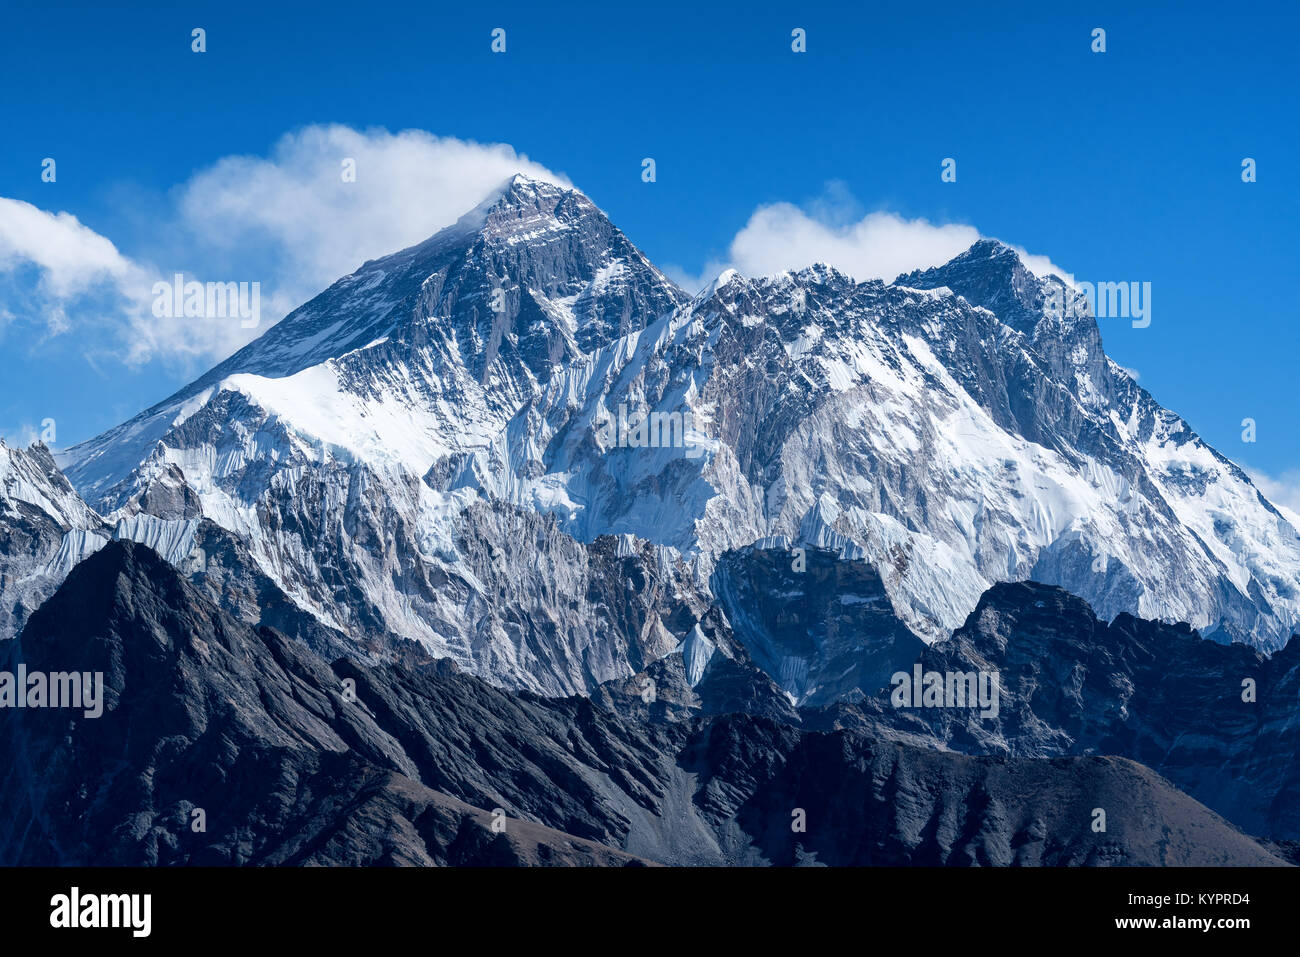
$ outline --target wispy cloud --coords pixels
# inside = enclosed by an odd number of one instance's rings
[[[10,426],[0,426],[0,440],[11,448],[27,448],[42,438],[44,429],[28,422]]]
[[[180,192],[179,213],[197,248],[222,261],[239,261],[250,244],[271,257],[279,288],[293,306],[368,260],[420,242],[463,215],[510,175],[519,172],[569,185],[568,180],[501,144],[480,144],[413,130],[393,133],[380,129],[361,131],[339,125],[309,127],[283,136],[266,157],[238,156],[224,158],[192,178]],[[344,178],[344,163],[350,161],[349,180]]]
[[[133,306],[147,277],[147,270],[119,251],[113,243],[66,212],[51,213],[23,201],[0,197],[0,275],[7,279],[6,289],[12,292],[11,301],[0,313],[0,330],[6,331],[23,323],[32,325],[30,341],[38,343],[67,334],[74,326],[78,316],[109,317],[117,323],[129,325]]]
[[[53,215],[27,202],[0,197],[0,269],[8,271],[28,263],[39,270],[41,289],[52,298],[65,299],[85,292],[100,283],[120,283],[128,277],[133,267],[132,261],[120,253],[111,241],[84,225],[74,216],[64,211]]]
[[[51,213],[15,200],[0,200],[0,276],[30,266],[39,277],[29,320],[37,313],[45,340],[87,330],[86,318],[95,320],[86,351],[137,366],[156,359],[194,363],[221,359],[264,331],[266,327],[362,262],[416,243],[456,220],[511,174],[520,172],[568,185],[568,180],[502,144],[482,144],[416,131],[359,130],[339,125],[317,125],[286,134],[263,156],[225,156],[170,191],[152,246],[132,258],[67,212]],[[759,207],[731,241],[725,259],[708,263],[700,273],[669,266],[666,271],[686,288],[699,289],[728,267],[754,277],[825,262],[858,279],[893,279],[906,271],[942,265],[982,237],[975,226],[906,218],[889,211],[866,212],[841,184],[830,183],[823,194],[802,206],[780,202]],[[153,283],[170,281],[178,271],[191,281],[259,282],[264,320],[260,328],[242,328],[238,321],[160,319],[151,312]],[[1018,250],[1031,271],[1071,278],[1046,258]]]

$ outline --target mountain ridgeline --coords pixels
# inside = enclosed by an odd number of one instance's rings
[[[108,705],[100,718],[0,709],[0,741],[12,768],[0,786],[0,861],[30,863],[1280,864],[1300,837],[1299,674],[1300,531],[1246,476],[1104,354],[1099,324],[1058,278],[1035,276],[1008,245],[984,239],[947,264],[885,281],[857,281],[823,264],[760,279],[727,272],[694,296],[672,283],[580,192],[518,175],[430,240],[360,266],[183,390],[103,435],[61,452],[0,448],[0,650],[15,667],[104,671]],[[996,707],[898,705],[898,675],[963,675],[996,690]],[[209,829],[188,828],[200,808]]]

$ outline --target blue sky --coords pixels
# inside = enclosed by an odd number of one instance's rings
[[[735,258],[732,244],[759,210],[788,202],[833,234],[874,211],[970,227],[1046,257],[1081,280],[1151,282],[1152,324],[1141,330],[1120,319],[1101,320],[1106,347],[1154,394],[1229,456],[1292,486],[1300,486],[1294,261],[1300,246],[1300,205],[1290,164],[1298,155],[1297,4],[979,4],[658,3],[617,7],[600,4],[187,4],[142,3],[123,13],[93,5],[19,0],[6,9],[0,43],[0,197],[77,217],[86,255],[113,258],[92,237],[107,239],[120,260],[226,280],[261,280],[282,307],[329,281],[324,269],[389,252],[390,232],[348,220],[355,208],[310,224],[273,221],[253,188],[248,210],[236,208],[241,174],[273,189],[313,140],[281,141],[288,134],[330,123],[358,130],[422,130],[437,137],[508,146],[582,188],[657,263],[695,277]],[[206,368],[233,339],[133,341],[142,327],[122,322],[110,282],[77,286],[71,264],[39,265],[5,249],[0,223],[0,433],[13,440],[52,417],[59,447],[89,437],[159,400]],[[442,191],[405,200],[403,234],[475,200]],[[406,166],[386,166],[389,192],[405,189]],[[957,159],[957,183],[940,182],[940,161]],[[507,53],[489,51],[494,27],[507,29]],[[207,30],[207,53],[191,52],[193,27]],[[807,53],[790,51],[794,27],[807,30]],[[1240,180],[1245,156],[1258,162],[1258,182]],[[1243,444],[1241,420],[1257,420],[1257,442]],[[656,159],[656,183],[641,181],[642,158]],[[1104,55],[1090,50],[1094,27],[1107,30]],[[40,180],[45,157],[57,160],[56,182]],[[353,245],[322,245],[332,229],[347,234]],[[247,170],[227,157],[255,157]]]

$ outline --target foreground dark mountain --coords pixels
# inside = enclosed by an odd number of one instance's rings
[[[854,707],[831,709],[811,721],[903,732],[938,746],[971,753],[1028,756],[1122,754],[1149,766],[1252,833],[1293,841],[1300,837],[1300,637],[1269,657],[1242,644],[1225,645],[1203,639],[1185,625],[1173,626],[1122,615],[1109,624],[1098,619],[1086,602],[1060,589],[1031,582],[995,585],[952,639],[928,647],[917,659],[924,671],[951,672],[992,671],[1000,676],[1002,691],[998,716],[984,719],[970,708],[894,709],[887,688]]]
[[[625,714],[656,721],[738,711],[764,715],[811,730],[854,728],[922,747],[980,755],[1035,757],[1118,754],[1149,766],[1250,833],[1286,841],[1300,838],[1300,637],[1268,656],[1243,644],[1226,645],[1203,638],[1186,625],[1170,625],[1122,615],[1110,624],[1098,618],[1087,602],[1053,586],[1030,582],[997,584],[987,592],[964,626],[949,639],[927,646],[903,627],[868,562],[842,559],[828,549],[805,548],[797,555],[788,548],[751,548],[724,554],[713,576],[718,605],[703,627],[716,648],[689,682],[676,658],[655,664],[634,678],[605,685],[598,699]],[[911,677],[918,667],[924,675],[993,675],[998,683],[997,714],[982,716],[980,707],[896,707],[892,699],[898,672]],[[655,681],[656,702],[647,705],[640,696],[646,677]]]
[[[411,764],[361,704],[343,702],[342,679],[305,647],[269,628],[244,626],[219,611],[148,548],[116,541],[76,568],[62,589],[35,614],[33,624],[4,648],[4,669],[102,671],[105,676],[105,713],[97,718],[57,709],[0,712],[0,740],[7,770],[0,787],[3,818],[0,861],[29,864],[378,864],[629,863],[631,857],[527,821],[509,821],[503,833],[492,830],[492,814],[421,785]],[[195,830],[198,809],[205,829]]]
[[[976,864],[980,863],[1266,864],[1279,859],[1139,764],[1112,758],[980,758],[920,749],[851,729],[806,733],[773,718],[741,714],[663,722],[626,718],[585,698],[547,699],[499,690],[444,663],[424,668],[322,661],[302,643],[226,615],[150,549],[115,541],[82,563],[3,651],[6,669],[103,671],[106,685],[103,716],[50,708],[0,711],[0,860],[9,863],[630,863],[636,858],[672,863]],[[662,662],[685,682],[685,658],[675,654]],[[1106,811],[1106,832],[1091,829],[1097,808]],[[493,810],[505,816],[504,834],[493,831]],[[791,830],[801,810],[807,831]]]

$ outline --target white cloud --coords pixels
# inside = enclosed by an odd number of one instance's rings
[[[0,198],[0,274],[28,267],[35,269],[35,287],[22,287],[21,317],[6,308],[3,312],[3,326],[12,328],[25,319],[34,326],[29,341],[38,345],[74,332],[84,350],[110,352],[129,365],[137,365],[155,357],[202,359],[227,351],[240,342],[238,324],[202,320],[162,321],[151,316],[152,284],[162,275],[159,269],[124,256],[111,241],[66,212],[50,213],[22,201]]]
[[[0,316],[0,328],[13,329],[25,320],[33,326],[29,341],[39,344],[74,330],[81,316],[100,321],[107,319],[117,332],[132,327],[148,282],[149,271],[120,252],[113,243],[66,212],[50,213],[26,202],[0,197],[0,276],[28,268],[34,270],[35,285],[15,284],[14,306],[18,314],[6,307]]]
[[[1044,278],[1050,275],[1055,276],[1071,287],[1076,287],[1076,279],[1074,275],[1066,271],[1054,263],[1046,256],[1030,253],[1022,247],[1014,244],[1009,244],[1015,250],[1026,267],[1037,277]]]
[[[962,224],[934,224],[925,219],[907,219],[891,212],[879,211],[856,217],[856,205],[839,184],[831,184],[826,194],[805,208],[782,202],[759,207],[732,240],[725,260],[710,262],[699,275],[674,267],[665,271],[691,292],[703,287],[725,268],[735,268],[745,276],[758,277],[802,268],[821,261],[859,280],[880,279],[890,282],[903,273],[943,265],[982,238],[976,227]],[[1040,276],[1054,274],[1072,283],[1073,279],[1045,258],[1014,247],[1029,270]]]
[[[82,293],[101,282],[118,283],[128,278],[133,265],[109,240],[84,225],[74,216],[66,212],[52,214],[26,202],[0,197],[0,270],[8,271],[25,264],[35,265],[41,272],[41,284],[52,298],[63,299]]]
[[[275,282],[283,302],[295,306],[364,262],[422,241],[452,223],[517,171],[570,186],[568,180],[516,153],[509,145],[468,142],[413,130],[391,133],[383,129],[360,131],[339,125],[308,127],[281,137],[267,157],[231,156],[194,176],[180,191],[179,213],[198,246],[222,262],[237,261],[242,250],[252,247],[271,254],[275,275],[229,276],[231,280]],[[345,182],[341,173],[345,159],[355,162],[355,182]]]
[[[221,359],[257,336],[286,313],[362,263],[419,242],[455,221],[516,171],[568,185],[568,181],[501,144],[480,144],[413,131],[359,130],[333,125],[307,127],[283,136],[265,156],[224,157],[171,192],[172,213],[155,224],[153,249],[132,258],[67,212],[51,213],[21,201],[0,198],[0,278],[33,266],[38,279],[24,316],[1,315],[4,326],[25,319],[41,324],[40,340],[84,332],[86,352],[112,355],[134,367],[158,358],[188,367]],[[154,282],[170,282],[178,271],[190,282],[260,282],[263,320],[257,328],[243,329],[237,319],[159,319],[152,312]],[[341,174],[344,159],[355,160],[356,182],[345,182]]]

